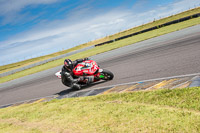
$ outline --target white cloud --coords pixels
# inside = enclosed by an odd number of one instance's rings
[[[23,59],[26,57],[33,57],[51,53],[56,52],[63,49],[67,49],[80,44],[108,35],[116,33],[120,31],[134,27],[154,20],[154,18],[158,19],[161,17],[165,17],[188,9],[200,4],[200,0],[195,0],[191,1],[187,0],[184,0],[164,6],[159,6],[154,9],[148,11],[137,13],[132,10],[122,9],[113,10],[109,12],[103,12],[102,14],[94,15],[95,11],[92,12],[90,9],[83,9],[84,13],[81,13],[81,8],[77,12],[73,10],[73,15],[65,19],[61,20],[57,20],[50,22],[45,21],[34,27],[28,31],[19,34],[3,42],[0,42],[0,62],[9,62],[6,60],[14,57],[18,57],[19,59]],[[47,0],[40,0],[41,4],[47,2]],[[23,8],[22,4],[15,10]],[[50,2],[54,2],[57,0],[51,0]],[[32,0],[32,3],[36,4],[37,2],[34,3],[34,0]],[[88,16],[84,15],[88,13]],[[91,12],[93,13],[91,16]]]
[[[11,13],[18,12],[23,8],[30,5],[46,4],[50,4],[58,1],[60,0],[1,0],[0,3],[0,15],[3,15]]]
[[[13,22],[11,23],[13,23],[17,21],[17,20],[21,20],[26,18],[26,20],[28,15],[25,13],[26,14],[21,14],[20,11],[24,8],[28,6],[38,5],[45,4],[51,4],[62,0],[1,0],[0,3],[0,16],[4,17],[4,20],[0,23],[5,24]]]

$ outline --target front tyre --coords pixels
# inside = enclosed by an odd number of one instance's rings
[[[101,73],[102,78],[100,79],[105,80],[112,80],[114,78],[114,74],[108,70],[104,69],[103,70]]]

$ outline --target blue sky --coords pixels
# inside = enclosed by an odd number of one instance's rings
[[[64,49],[68,49],[75,46],[109,35],[152,21],[161,18],[187,10],[191,8],[198,7],[200,6],[200,0],[0,0],[0,65],[5,65],[23,60],[40,56],[60,51]]]

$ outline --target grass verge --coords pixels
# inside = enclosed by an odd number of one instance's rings
[[[151,91],[143,91],[128,93],[117,93],[87,97],[75,98],[70,98],[59,100],[53,100],[48,102],[25,104],[19,106],[0,109],[0,132],[32,132],[36,133],[45,132],[117,132],[168,132],[200,132],[200,87],[192,87],[194,88],[189,88],[169,90],[167,89]]]
[[[182,29],[195,25],[200,24],[200,17],[198,18],[196,18],[183,22],[168,26],[141,34],[125,39],[108,44],[90,49],[70,56],[66,58],[69,58],[73,60],[80,58],[88,57],[91,56],[108,51],[118,48],[128,45],[138,42],[148,39],[165,34]],[[10,75],[3,77],[1,77],[0,82],[1,83],[2,83],[18,78],[28,75],[38,72],[55,67],[63,64],[63,62],[64,58],[57,60],[47,63],[43,65],[38,66]]]
[[[0,73],[3,73],[12,70],[29,65],[40,61],[44,60],[60,55],[73,51],[90,46],[107,41],[112,40],[116,38],[131,34],[132,33],[136,32],[152,27],[165,23],[171,21],[178,19],[195,14],[200,12],[200,7],[197,7],[197,8],[186,11],[181,13],[164,18],[139,26],[123,31],[109,36],[92,41],[75,47],[70,49],[65,50],[48,55],[35,58],[15,63],[11,64],[13,65],[7,64],[9,65],[0,66]]]

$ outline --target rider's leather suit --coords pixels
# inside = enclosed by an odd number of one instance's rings
[[[94,76],[77,76],[73,74],[73,70],[76,66],[77,64],[82,62],[86,60],[88,60],[88,58],[84,58],[86,59],[78,59],[72,62],[72,66],[71,70],[66,69],[64,66],[62,67],[61,76],[61,80],[63,84],[69,87],[72,87],[77,86],[75,87],[80,89],[81,88],[79,84],[77,84],[77,82],[85,80],[86,82],[87,80],[87,84],[93,82],[94,80]]]

